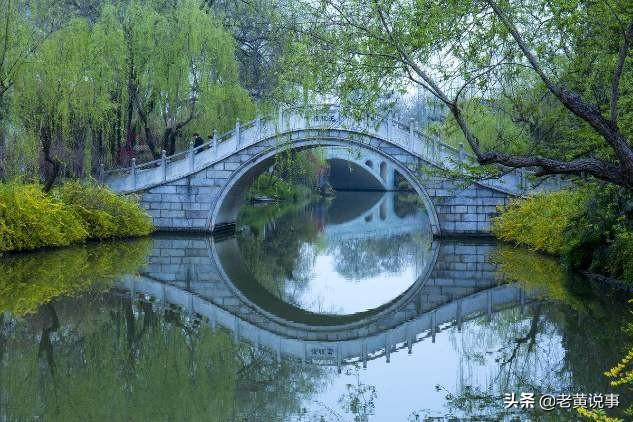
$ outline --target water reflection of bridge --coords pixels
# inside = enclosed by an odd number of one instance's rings
[[[240,262],[227,262],[227,257],[234,256],[236,242],[217,242],[201,237],[194,239],[156,239],[149,263],[143,275],[121,279],[117,286],[129,292],[135,300],[141,297],[153,300],[159,307],[173,305],[192,315],[203,317],[213,327],[222,327],[231,331],[236,340],[245,340],[257,347],[264,347],[274,352],[279,358],[284,356],[322,364],[339,366],[384,357],[389,361],[391,353],[404,349],[411,353],[416,343],[433,339],[443,330],[473,318],[488,315],[505,308],[523,304],[528,298],[517,286],[500,284],[495,267],[487,258],[495,245],[485,243],[457,244],[449,242],[433,244],[435,260],[433,265],[410,289],[394,300],[376,309],[352,315],[318,315],[267,299],[262,291],[254,295],[235,286],[247,285],[254,280],[242,280],[236,284],[230,277],[243,277],[244,273],[233,272]]]
[[[428,215],[423,208],[417,207],[404,211],[399,212],[396,203],[398,196],[405,194],[391,191],[371,194],[373,202],[365,205],[364,210],[358,210],[356,215],[349,218],[341,218],[330,221],[325,230],[325,234],[328,239],[342,240],[363,237],[383,237],[400,235],[415,232],[425,232],[431,240],[432,233]],[[337,198],[329,209],[328,215],[337,216]],[[338,192],[337,196],[344,197],[348,195],[358,195],[354,193]],[[349,207],[349,202],[344,202],[346,207]]]

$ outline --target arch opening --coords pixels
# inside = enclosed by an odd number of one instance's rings
[[[383,191],[387,189],[382,180],[379,179],[374,172],[369,171],[355,162],[340,158],[332,158],[327,160],[329,165],[329,182],[333,189],[338,190],[362,190]]]
[[[263,152],[254,157],[235,171],[222,189],[219,195],[214,198],[207,221],[208,230],[214,232],[228,225],[234,226],[240,209],[245,202],[246,193],[253,180],[273,163],[276,155],[288,149],[298,150],[319,147],[349,148],[351,142],[363,151],[380,156],[383,160],[380,165],[381,176],[387,177],[387,160],[391,160],[391,170],[397,170],[412,187],[419,197],[424,208],[428,214],[428,220],[431,227],[431,232],[436,236],[440,234],[439,222],[434,205],[417,179],[406,167],[397,161],[393,161],[390,157],[380,150],[355,139],[342,140],[335,137],[327,137],[313,138],[308,137],[294,139],[292,143],[281,144],[275,148],[268,148]]]

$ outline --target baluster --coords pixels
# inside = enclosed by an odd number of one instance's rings
[[[283,106],[280,105],[278,109],[278,131],[281,132],[283,127]]]
[[[217,129],[214,129],[213,134],[213,144],[214,154],[217,159],[218,156],[218,133]]]
[[[236,120],[235,130],[236,144],[236,150],[240,148],[239,147],[241,139],[241,127],[239,118],[237,119]]]
[[[190,167],[190,171],[192,171],[194,170],[195,162],[194,141],[190,141],[189,148],[189,157]]]
[[[167,154],[166,150],[162,150],[161,153],[161,159],[162,173],[162,177],[163,181],[166,181],[167,179]]]

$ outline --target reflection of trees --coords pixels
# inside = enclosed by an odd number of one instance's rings
[[[394,195],[394,211],[397,216],[401,218],[414,215],[419,211],[424,209],[424,205],[419,195],[415,192],[399,192]]]
[[[324,390],[326,382],[324,377],[328,370],[318,366],[306,364],[293,360],[283,360],[277,363],[275,355],[266,350],[256,349],[250,346],[243,346],[238,349],[239,364],[236,402],[241,405],[236,409],[237,416],[233,419],[241,421],[252,421],[259,420],[266,421],[289,420],[294,415],[301,413],[302,406],[313,395]]]
[[[319,388],[323,374],[321,369],[290,361],[276,362],[271,353],[233,343],[229,334],[222,331],[213,332],[208,325],[175,309],[163,309],[150,302],[132,302],[115,294],[105,294],[98,297],[83,297],[58,301],[23,319],[10,318],[0,320],[0,395],[3,401],[3,416],[10,420],[30,420],[34,418],[49,420],[283,420],[292,415],[300,413],[302,401]],[[54,375],[47,369],[55,367]]]
[[[447,391],[447,411],[449,415],[465,415],[498,420],[509,417],[503,406],[503,394],[510,392],[532,392],[539,396],[545,393],[550,394],[599,393],[618,392],[622,394],[621,402],[628,403],[632,398],[626,391],[615,391],[602,374],[617,361],[627,342],[620,328],[626,321],[626,311],[622,303],[605,292],[603,287],[575,277],[568,277],[555,261],[526,251],[502,248],[494,255],[503,278],[519,281],[539,294],[539,302],[498,312],[488,321],[483,318],[467,323],[461,332],[451,332],[453,344],[460,354],[460,377],[453,391]],[[536,409],[530,414],[533,419],[545,417],[549,420],[578,420],[578,413],[564,409],[552,412],[543,412]],[[525,411],[521,411],[522,417],[527,417]]]
[[[280,298],[292,300],[287,297],[287,283],[293,283],[293,290],[299,290],[311,276],[314,262],[314,249],[308,246],[318,238],[318,226],[312,217],[311,209],[302,209],[285,215],[275,220],[268,221],[262,229],[243,231],[238,238],[241,254],[245,264],[251,271],[258,282],[271,293]]]
[[[416,262],[420,263],[424,262],[424,252],[429,244],[417,234],[407,234],[397,236],[353,239],[340,241],[331,244],[327,250],[335,257],[337,271],[346,278],[355,280],[371,277],[385,272],[392,273],[398,273],[405,267]]]

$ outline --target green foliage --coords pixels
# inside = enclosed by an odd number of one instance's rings
[[[633,281],[630,257],[633,252],[631,237],[633,233],[633,195],[624,189],[612,186],[595,186],[591,188],[591,193],[581,210],[570,223],[565,235],[568,246],[566,253],[566,259],[573,268],[586,268],[592,271],[606,272],[629,281]]]
[[[317,178],[321,170],[327,166],[322,149],[317,149],[298,151],[290,149],[275,156],[272,172],[263,173],[256,178],[249,190],[248,197],[263,196],[283,200],[295,200],[309,195],[312,188],[317,185]]]
[[[63,296],[75,296],[88,290],[105,291],[111,287],[111,282],[120,275],[136,273],[145,261],[152,243],[148,238],[132,241],[73,247],[66,249],[3,257],[0,261],[0,312],[8,311],[17,316],[33,313],[41,306]]]
[[[64,203],[69,204],[85,223],[89,234],[89,238],[98,239],[132,237],[149,235],[153,230],[150,216],[142,210],[136,202],[118,195],[104,187],[90,184],[84,186],[78,182],[67,182],[53,193]]]
[[[44,194],[39,185],[23,185],[15,183],[0,184],[0,229],[3,234],[0,238],[0,252],[28,250],[52,246],[65,246],[86,240],[88,233],[82,221],[72,208],[54,197]]]
[[[295,43],[287,60],[287,71],[304,84],[296,84],[315,96],[340,98],[345,110],[356,116],[391,106],[417,86],[442,101],[450,115],[439,130],[453,146],[465,141],[466,136],[484,152],[504,152],[487,156],[495,162],[505,162],[504,153],[544,157],[567,161],[579,158],[602,159],[605,165],[619,166],[624,159],[615,160],[612,139],[587,122],[599,117],[580,117],[563,104],[556,93],[561,88],[570,93],[588,109],[598,109],[604,117],[613,119],[619,136],[630,144],[633,137],[633,88],[633,67],[625,60],[620,79],[615,78],[619,47],[626,44],[627,28],[633,16],[630,2],[590,2],[579,0],[551,0],[479,2],[450,0],[375,0],[370,5],[360,0],[339,1],[335,8],[327,1],[295,0],[288,15],[299,28]],[[597,171],[602,179],[614,182],[605,172]],[[619,87],[618,102],[610,90]],[[586,170],[574,165],[576,175]],[[610,117],[612,104],[617,116]]]
[[[0,161],[5,169],[0,174],[5,180],[17,173],[38,180],[43,164],[39,155],[41,146],[50,145],[53,158],[59,160],[65,173],[77,177],[96,173],[99,163],[114,164],[133,153],[140,154],[149,150],[155,157],[164,148],[170,153],[187,144],[191,133],[199,132],[206,136],[216,129],[224,131],[234,127],[236,118],[248,121],[255,113],[255,106],[247,91],[240,86],[234,40],[209,9],[202,7],[199,0],[180,0],[167,3],[161,0],[103,1],[89,7],[93,11],[85,16],[72,9],[71,4],[61,5],[51,0],[0,1],[0,9],[7,14],[0,13],[0,34],[7,42],[0,44],[0,56],[7,59],[0,61],[0,130],[3,140],[0,150]],[[8,37],[2,35],[7,27],[10,33]],[[84,3],[74,3],[79,10]],[[50,16],[41,12],[50,10]]]
[[[613,275],[629,281],[633,281],[633,231],[627,230],[620,226],[619,226],[614,230],[616,231],[614,241],[608,246],[607,253],[608,259],[605,266],[608,271]]]
[[[301,186],[287,182],[280,177],[270,173],[264,173],[257,177],[249,189],[248,196],[252,198],[260,196],[281,200],[297,200],[301,196],[305,194],[305,188]]]
[[[493,231],[500,239],[514,242],[536,250],[561,255],[571,268],[583,269],[595,272],[606,273],[633,283],[633,195],[625,190],[614,186],[595,186],[589,185],[583,188],[538,195],[525,199],[514,200],[493,222]]]
[[[522,154],[528,152],[529,140],[528,134],[506,114],[497,113],[491,106],[482,103],[481,99],[473,99],[463,105],[466,116],[471,123],[471,129],[481,142],[481,147],[487,150],[496,149],[511,153]],[[462,144],[467,152],[472,153],[471,148],[453,116],[448,114],[439,130],[443,141],[457,149]]]
[[[151,218],[134,201],[116,195],[105,188],[92,185],[82,185],[76,182],[70,182],[56,190],[51,195],[43,193],[40,185],[14,183],[0,184],[0,249],[0,253],[70,245],[90,239],[102,239],[141,236],[149,234],[152,230]]]
[[[559,192],[535,195],[527,199],[520,199],[512,200],[508,206],[502,210],[502,216],[493,219],[493,233],[502,240],[512,241],[535,250],[539,250],[554,254],[560,254],[565,246],[565,240],[563,234],[573,218],[581,212],[583,203],[586,197],[586,193],[578,190],[564,190]]]

